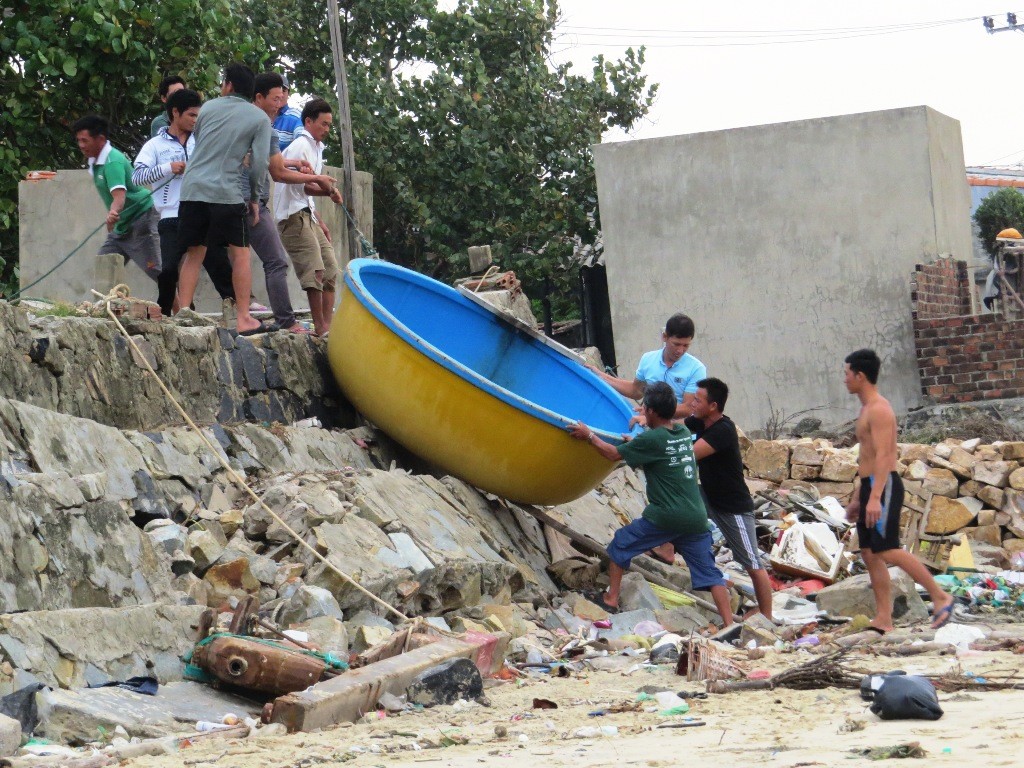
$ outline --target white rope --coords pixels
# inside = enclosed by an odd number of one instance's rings
[[[114,322],[148,372],[154,379],[188,425],[196,432],[207,447],[216,457],[232,481],[279,524],[297,543],[341,578],[366,596],[404,621],[410,620],[407,616],[381,598],[373,594],[336,566],[309,544],[295,531],[256,494],[243,477],[239,475],[229,463],[222,451],[215,447],[203,431],[197,426],[157,374],[109,305],[115,300],[140,301],[135,299],[128,299],[128,286],[118,285],[105,296],[94,291],[105,302],[107,314]]]

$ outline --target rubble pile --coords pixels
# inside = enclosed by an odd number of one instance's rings
[[[0,336],[16,353],[0,357],[0,713],[0,749],[29,761],[77,745],[103,746],[111,765],[130,751],[176,749],[203,730],[240,738],[286,728],[308,730],[365,718],[412,715],[432,706],[484,706],[491,685],[608,672],[625,675],[662,668],[701,682],[755,675],[752,663],[767,653],[815,652],[841,644],[847,618],[872,612],[866,576],[847,576],[849,560],[836,555],[835,584],[819,591],[816,603],[797,587],[776,593],[777,624],[752,618],[712,639],[719,617],[692,594],[687,570],[642,556],[624,580],[619,613],[611,615],[596,603],[600,560],[558,526],[600,546],[644,508],[643,480],[619,467],[596,492],[542,512],[482,492],[453,477],[433,473],[345,407],[323,384],[323,349],[316,342],[278,333],[250,343],[203,324],[134,323],[133,334],[202,424],[210,444],[182,425],[109,324],[97,319],[30,319],[0,302]],[[1020,601],[1020,583],[1004,573],[1024,545],[1024,443],[947,442],[936,446],[902,445],[899,466],[908,490],[905,514],[924,536],[958,536],[968,543],[981,574],[943,577],[963,601],[999,610]],[[744,455],[752,491],[789,493],[793,498],[849,497],[856,472],[856,452],[809,440],[745,442]],[[311,679],[283,672],[268,682],[238,649],[256,647],[287,661],[300,656]],[[893,578],[897,619],[927,619],[927,608],[907,578]],[[685,711],[686,703],[660,693],[616,711]],[[222,463],[243,476],[260,501],[235,485]],[[222,687],[232,674],[259,684]],[[767,536],[783,535],[777,516]],[[31,736],[51,743],[20,745]]]
[[[979,439],[962,440],[948,439],[936,445],[900,444],[897,468],[906,489],[902,519],[905,541],[914,539],[969,546],[973,563],[1009,569],[1014,557],[1024,551],[1024,442],[999,442],[983,445]],[[752,492],[774,489],[799,492],[811,498],[832,496],[844,504],[850,500],[857,472],[857,448],[835,448],[827,440],[805,438],[785,440],[747,440],[744,444],[744,462]]]

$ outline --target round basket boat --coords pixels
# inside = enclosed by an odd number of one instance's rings
[[[619,444],[633,411],[614,390],[577,362],[456,290],[419,273],[382,261],[356,258],[346,268],[340,306],[332,322],[328,345],[330,366],[345,395],[362,414],[413,453],[481,489],[520,503],[550,505],[571,501],[597,486],[614,466],[586,443],[572,439],[565,428],[581,420],[610,442]]]

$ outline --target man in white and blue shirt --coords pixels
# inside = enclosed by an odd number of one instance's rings
[[[642,398],[647,386],[659,381],[669,384],[677,399],[676,419],[682,419],[691,415],[698,382],[707,377],[707,370],[703,363],[688,352],[695,334],[694,321],[685,314],[678,313],[669,318],[662,334],[663,348],[645,353],[640,359],[634,380],[623,379],[612,376],[592,366],[587,366],[623,396],[638,400]]]
[[[162,267],[157,279],[158,289],[158,303],[164,315],[170,316],[174,308],[180,263],[185,250],[178,236],[178,217],[182,176],[195,146],[193,131],[202,101],[198,93],[189,89],[178,89],[168,97],[166,108],[168,124],[159,128],[155,136],[144,144],[136,158],[131,178],[133,183],[153,190],[152,199],[160,218],[158,225]],[[226,249],[222,244],[210,247],[203,265],[222,299],[233,299],[232,272]]]

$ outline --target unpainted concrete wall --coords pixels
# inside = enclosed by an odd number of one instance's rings
[[[843,385],[843,357],[857,347],[874,347],[883,358],[882,389],[899,413],[921,402],[912,326],[909,277],[915,265],[944,253],[964,257],[971,252],[970,199],[965,176],[959,123],[924,106],[599,146],[595,157],[617,359],[621,376],[631,377],[641,353],[659,346],[664,321],[675,311],[690,313],[698,327],[692,352],[733,390],[726,410],[746,430],[762,428],[773,410],[787,412],[820,407],[814,414],[830,425],[853,417],[858,409]]]
[[[54,179],[34,182],[24,181],[19,184],[20,286],[24,289],[53,267],[84,240],[103,220],[106,213],[87,170],[61,170]],[[113,286],[97,284],[95,255],[107,235],[103,226],[67,261],[52,274],[26,292],[25,296],[76,303],[95,299],[89,289],[107,292]],[[368,240],[373,240],[372,174],[357,171],[354,180],[354,205],[349,208]],[[332,234],[332,240],[341,268],[348,262],[348,223],[342,210],[324,197],[317,200],[318,209]],[[125,276],[134,296],[156,300],[156,285],[133,262],[125,267]],[[198,312],[221,311],[221,301],[203,270],[195,301]],[[257,300],[268,306],[262,264],[254,250],[251,254],[253,293]],[[289,274],[290,295],[295,309],[308,309],[308,301],[292,269]],[[327,166],[324,173],[342,181],[343,169]]]

